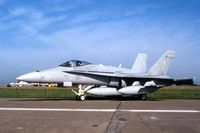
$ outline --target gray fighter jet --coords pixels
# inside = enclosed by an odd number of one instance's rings
[[[77,92],[73,90],[73,91],[77,96],[77,100],[81,100],[81,101],[85,100],[86,94],[87,93],[94,95],[103,96],[133,95],[137,95],[141,99],[146,100],[147,94],[155,91],[164,86],[168,86],[174,84],[175,81],[176,80],[166,75],[168,69],[171,61],[175,54],[175,52],[171,50],[167,50],[153,66],[147,71],[147,64],[146,66],[147,59],[147,55],[143,53],[139,53],[131,69],[122,68],[120,64],[119,67],[106,66],[101,64],[99,65],[92,64],[84,61],[76,60],[71,60],[64,63],[55,68],[39,71],[29,73],[16,78],[17,80],[32,83],[52,83],[63,84],[63,86],[67,86],[78,85],[79,90]]]

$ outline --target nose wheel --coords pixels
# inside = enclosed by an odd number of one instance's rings
[[[86,92],[94,86],[95,85],[84,86],[80,85],[78,86],[79,90],[78,92],[77,92],[73,90],[71,91],[74,92],[76,95],[76,100],[80,101],[84,101],[86,98],[85,92]]]
[[[81,95],[79,99],[81,100],[79,101],[84,101],[86,97],[85,95]]]
[[[87,98],[85,97],[87,96],[83,95],[78,96],[77,94],[76,99],[76,100],[81,101],[83,101]]]

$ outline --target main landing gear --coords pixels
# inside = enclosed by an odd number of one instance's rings
[[[138,94],[138,99],[141,100],[147,100],[147,94],[140,94],[139,96]]]

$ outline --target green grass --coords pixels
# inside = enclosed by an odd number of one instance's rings
[[[0,87],[0,98],[56,98],[69,99],[73,99],[75,98],[75,94],[72,92],[72,88],[69,89],[65,88],[56,88],[38,87]]]
[[[39,87],[0,87],[0,98],[47,98],[66,99],[75,99],[75,95],[72,91],[72,89],[78,89],[76,88],[57,88]],[[171,99],[200,99],[200,87],[196,86],[169,86],[171,87],[166,87],[162,88],[158,91],[155,92],[148,95],[149,100]]]
[[[149,98],[153,100],[158,99],[200,99],[200,87],[196,86],[169,86],[171,87],[166,87],[162,88],[158,91],[155,92],[148,95]]]

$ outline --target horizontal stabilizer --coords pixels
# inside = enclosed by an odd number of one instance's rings
[[[185,78],[183,79],[175,79],[174,81],[176,85],[194,85],[194,82],[192,78]]]

